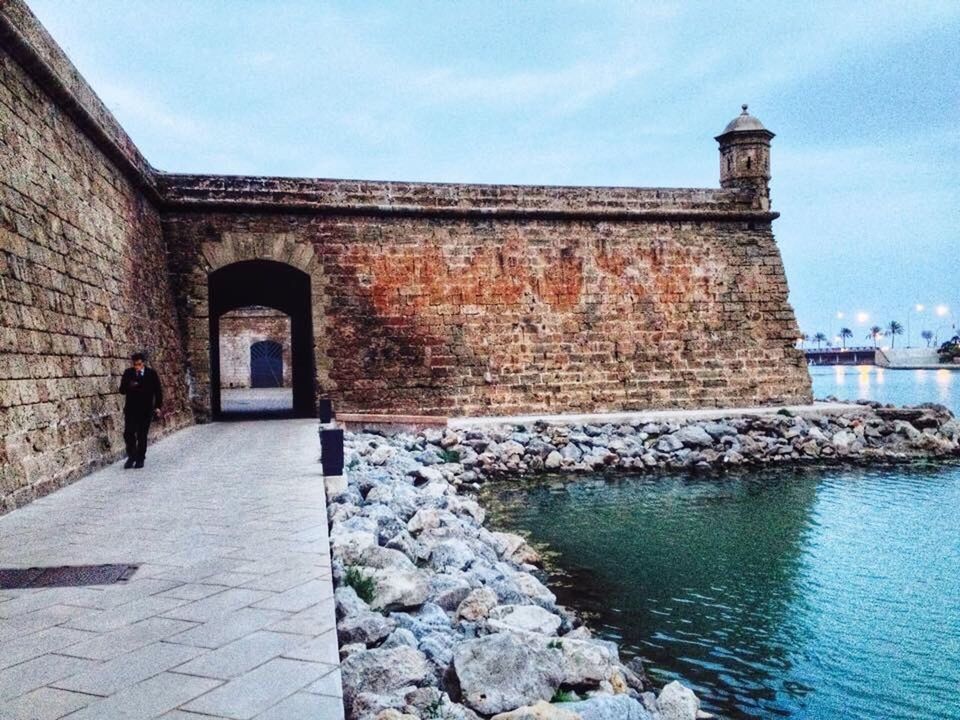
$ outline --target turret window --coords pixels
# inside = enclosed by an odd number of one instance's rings
[[[752,168],[752,160],[753,159],[748,156],[746,160],[746,166],[748,170]]]

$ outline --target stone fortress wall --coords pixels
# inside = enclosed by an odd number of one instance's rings
[[[166,383],[169,416],[160,432],[193,422],[186,389],[183,345],[166,264],[158,197],[149,180],[149,166],[46,32],[19,2],[0,2],[0,513],[59,487],[122,451],[122,398],[115,392],[130,352],[144,348]]]
[[[18,506],[110,458],[121,449],[122,404],[114,389],[130,350],[146,347],[169,390],[167,430],[211,416],[210,273],[247,260],[269,260],[308,275],[314,395],[332,397],[338,409],[464,415],[795,403],[811,400],[809,375],[794,342],[798,332],[775,239],[767,191],[770,133],[745,126],[722,136],[721,188],[701,189],[510,186],[178,175],[156,172],[147,162],[21,0],[5,0],[0,5],[0,397],[2,416],[0,509]]]
[[[282,348],[282,386],[290,388],[291,382],[291,366],[290,318],[280,312],[266,307],[253,307],[235,309],[221,318],[219,343],[220,347],[221,388],[251,388],[251,346],[255,343],[263,341],[277,342]]]

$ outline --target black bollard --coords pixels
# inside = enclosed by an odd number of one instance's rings
[[[318,412],[320,422],[325,424],[331,422],[335,415],[333,409],[332,400],[325,398],[319,399]]]
[[[324,476],[338,476],[343,474],[344,462],[344,429],[322,429],[320,433],[321,447],[321,463]]]

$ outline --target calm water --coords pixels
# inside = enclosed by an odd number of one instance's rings
[[[960,370],[892,370],[865,365],[861,366],[822,366],[810,368],[815,397],[822,398],[828,395],[833,395],[842,400],[868,399],[886,403],[903,404],[915,404],[923,402],[936,402],[947,406],[956,414],[960,415]]]
[[[960,720],[960,466],[779,471],[710,477],[597,477],[568,482],[555,477],[521,488],[514,484],[490,485],[483,492],[495,526],[524,531],[548,553],[552,584],[561,601],[583,611],[601,634],[620,643],[625,655],[642,656],[649,674],[660,683],[677,677],[698,690],[707,708],[731,718],[873,718],[895,720]],[[832,368],[820,369],[814,379],[816,394],[897,402],[937,401],[957,409],[960,375],[847,369],[841,380]]]

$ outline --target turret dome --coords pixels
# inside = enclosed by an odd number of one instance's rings
[[[721,134],[721,136],[731,132],[752,131],[763,131],[768,132],[762,123],[755,117],[748,113],[748,104],[742,104],[742,113],[728,123]]]

